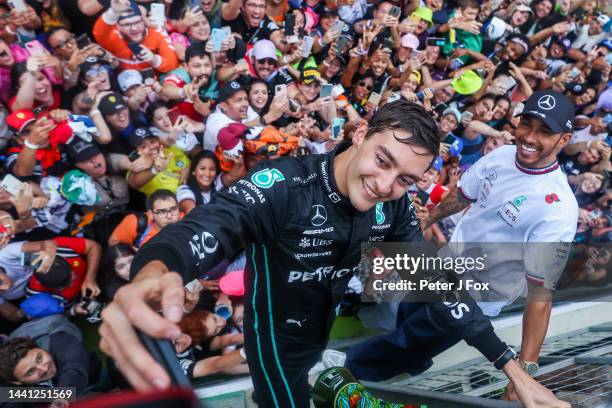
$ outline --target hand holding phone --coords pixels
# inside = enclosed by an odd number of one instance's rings
[[[220,52],[222,47],[223,41],[227,35],[224,29],[216,29],[216,28],[212,30],[211,38],[210,41],[212,41],[212,48],[213,52]]]
[[[337,141],[338,140],[344,124],[345,120],[342,118],[337,117],[332,119],[331,130],[331,140]]]
[[[26,43],[25,42],[25,46],[28,51],[30,55],[34,57],[43,56],[47,54],[47,52],[43,45],[37,40],[33,40]]]
[[[22,182],[11,174],[6,174],[1,183],[0,182],[0,187],[1,187],[12,195],[17,196],[22,186]]]
[[[333,89],[333,85],[329,84],[323,84],[321,87],[320,96],[321,98],[325,98],[331,96],[332,94]]]
[[[383,97],[379,94],[375,92],[371,92],[370,97],[369,95],[368,103],[369,103],[377,107],[378,107],[382,98]]]

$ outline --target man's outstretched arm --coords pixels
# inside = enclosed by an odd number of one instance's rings
[[[430,210],[430,215],[427,221],[425,229],[429,228],[433,224],[442,219],[462,211],[474,202],[463,194],[459,186],[455,186],[437,206]]]

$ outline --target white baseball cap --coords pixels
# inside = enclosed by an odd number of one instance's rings
[[[124,92],[136,85],[143,85],[143,79],[139,71],[131,69],[129,69],[122,72],[118,75],[118,80],[119,86],[122,92]]]
[[[414,50],[418,49],[420,43],[418,38],[414,35],[410,33],[407,33],[401,37],[401,46],[406,48],[410,48]]]
[[[275,44],[271,41],[266,39],[263,39],[256,42],[253,46],[252,50],[252,54],[256,60],[259,60],[267,58],[271,58],[277,60],[276,52],[276,48]]]

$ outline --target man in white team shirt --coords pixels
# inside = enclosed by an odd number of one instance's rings
[[[528,286],[528,299],[539,301],[528,301],[525,307],[523,323],[523,337],[519,362],[524,370],[533,375],[538,368],[537,361],[547,329],[552,305],[551,296],[558,276],[547,273],[564,262],[536,251],[552,249],[550,243],[557,243],[565,254],[575,235],[578,217],[578,205],[567,180],[557,161],[557,155],[571,140],[575,108],[567,97],[557,91],[537,91],[526,101],[519,126],[515,130],[516,144],[500,147],[479,160],[463,174],[458,184],[430,214],[429,224],[461,211],[471,205],[457,226],[451,239],[451,246],[463,243],[496,243],[502,252],[512,250],[512,243],[526,243],[525,262],[521,277],[516,275],[516,262],[512,277],[519,285],[491,281],[491,287],[501,286],[503,294],[499,301],[478,303],[484,314],[490,316],[496,316],[504,304],[511,302],[522,293],[521,287]],[[401,306],[396,330],[388,335],[373,339],[349,351],[347,366],[360,380],[379,381],[400,374],[381,362],[386,357],[408,362],[402,370],[416,374],[429,366],[432,357],[459,341],[450,334],[439,344],[430,338],[429,346],[419,345],[418,339],[431,329],[410,314],[410,302]],[[506,397],[517,399],[510,386]],[[491,278],[509,279],[505,276],[495,275]],[[519,278],[526,277],[527,283]],[[549,243],[541,245],[528,243]]]

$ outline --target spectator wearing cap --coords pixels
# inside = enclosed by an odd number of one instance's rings
[[[151,103],[157,101],[157,93],[161,91],[161,85],[153,78],[147,78],[147,84],[138,70],[123,70],[117,77],[119,88],[126,98],[126,102],[131,112],[144,113],[149,105]]]
[[[121,69],[139,69],[151,67],[160,72],[169,72],[178,66],[178,58],[166,34],[159,30],[152,27],[147,27],[139,9],[131,9],[131,3],[116,1],[112,1],[109,8],[98,18],[93,28],[93,35],[99,44],[119,59]],[[130,48],[128,43],[135,43],[141,51],[136,56]]]
[[[277,68],[278,58],[275,45],[272,41],[266,40],[259,40],[252,48],[249,55],[252,70],[256,77],[265,81],[268,85],[271,94],[274,95],[276,85],[286,85],[289,96],[293,97],[297,91],[292,77],[287,73],[286,69],[281,69]],[[291,57],[285,56],[285,62],[292,62]]]
[[[219,96],[215,111],[207,118],[204,136],[204,149],[211,151],[215,151],[218,141],[218,132],[229,124],[238,122],[247,123],[257,119],[258,115],[253,110],[250,106],[246,89],[239,81],[231,81],[223,86],[219,91]]]
[[[106,159],[96,144],[80,139],[76,139],[69,144],[67,149],[68,155],[77,168],[81,170],[91,178],[95,185],[100,200],[92,207],[83,206],[84,213],[95,211],[100,215],[106,212],[113,212],[125,209],[125,206],[129,203],[128,185],[125,179],[116,175],[109,174]]]
[[[231,184],[246,174],[245,157],[244,146],[242,141],[245,137],[248,130],[246,126],[240,123],[231,123],[219,131],[218,138],[218,145],[215,150],[215,155],[218,161],[220,170],[219,181],[219,186],[226,186]]]
[[[574,60],[580,61],[585,58],[587,53],[600,42],[608,37],[608,33],[604,31],[604,26],[608,25],[610,18],[607,14],[600,14],[591,18],[590,23],[580,26],[575,33],[576,38],[572,43],[571,49],[568,55]]]
[[[131,149],[128,139],[135,126],[133,123],[128,106],[121,94],[114,92],[102,97],[99,101],[97,108],[92,110],[90,114],[94,119],[96,115],[102,116],[109,130],[109,137],[97,140],[102,145],[104,154],[112,153],[126,155],[130,153]]]
[[[151,167],[145,170],[137,172],[128,171],[127,176],[128,184],[133,188],[148,196],[152,194],[157,190],[164,189],[175,193],[180,185],[184,184],[188,176],[190,161],[186,154],[176,146],[163,146],[157,137],[155,137],[147,128],[137,128],[130,137],[130,142],[138,156],[142,157],[153,163]]]
[[[88,56],[85,60],[79,67],[81,82],[86,87],[95,82],[95,90],[98,92],[110,91],[117,87],[112,67],[102,59],[95,56]]]
[[[8,171],[19,177],[31,178],[36,181],[49,174],[54,175],[61,175],[65,171],[66,163],[61,154],[59,146],[60,140],[64,140],[72,136],[72,130],[64,123],[57,123],[65,120],[68,112],[61,110],[55,110],[44,116],[37,118],[32,110],[19,110],[10,114],[6,120],[9,129],[16,135],[7,151],[8,156],[5,165]]]
[[[278,25],[266,15],[266,0],[236,0],[228,3],[226,7],[222,7],[221,12],[221,26],[229,26],[232,33],[237,33],[246,44],[253,44],[262,39],[267,39],[272,41],[281,51],[285,52],[288,47],[283,42],[283,35]]]
[[[418,50],[420,44],[418,38],[412,34],[408,33],[402,36],[400,42],[400,46],[396,50],[392,59],[394,68],[400,69],[399,75],[404,68],[403,66],[408,60],[412,58],[414,51]]]
[[[415,35],[419,40],[420,47],[423,48],[427,42],[428,32],[427,30],[433,25],[433,10],[427,7],[418,7],[413,11],[408,19],[403,21],[398,28],[399,31],[403,33],[409,32]],[[443,26],[438,30],[443,33]],[[416,24],[416,27],[413,25]]]
[[[210,104],[202,102],[200,95],[207,89],[210,84],[213,67],[211,57],[205,50],[202,43],[195,42],[185,50],[185,60],[183,64],[170,72],[164,77],[163,82],[162,95],[168,100],[176,102],[181,113],[195,121],[202,122],[203,117],[210,115]]]

